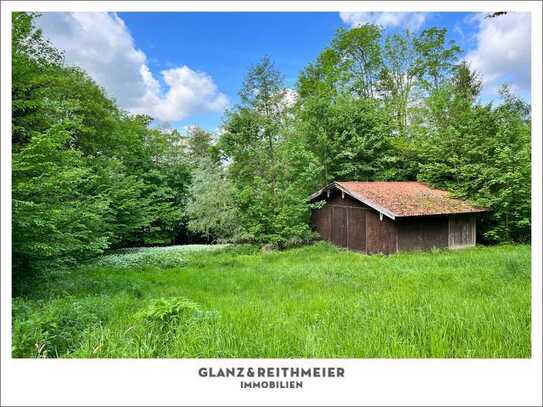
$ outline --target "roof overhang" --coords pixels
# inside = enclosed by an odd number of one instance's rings
[[[334,181],[313,194],[307,199],[310,201],[318,197],[328,190],[335,188],[350,196],[354,199],[364,204],[385,215],[390,219],[395,220],[398,216],[398,215],[368,199],[357,194],[343,187],[338,183]]]

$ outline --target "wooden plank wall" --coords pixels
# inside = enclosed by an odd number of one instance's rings
[[[326,199],[327,203],[323,208],[312,211],[312,223],[314,228],[319,234],[323,240],[327,240],[336,245],[353,250],[365,252],[366,248],[366,229],[365,224],[367,207],[347,195],[342,195],[340,191],[331,191],[330,197]]]
[[[339,206],[331,206],[331,217],[332,221],[331,230],[331,242],[336,245],[343,247],[347,247],[348,238],[347,235],[348,231],[347,224],[347,213],[348,208]]]
[[[399,250],[428,250],[434,248],[448,248],[448,216],[440,216],[438,217],[421,217],[402,219],[397,219],[398,234],[399,232],[398,241]]]
[[[454,249],[475,246],[476,242],[476,222],[475,215],[453,215],[449,216],[448,229],[448,248]]]
[[[312,220],[314,229],[320,234],[321,238],[339,246],[368,253],[382,253],[386,254],[398,252],[398,237],[396,225],[392,220],[385,216],[381,220],[378,212],[355,200],[347,195],[342,195],[339,190],[330,191],[330,196],[326,198],[326,205],[322,208],[313,211]]]
[[[348,209],[348,238],[347,247],[352,250],[366,252],[366,214],[368,210],[364,208],[358,208],[352,207]]]
[[[331,207],[327,205],[322,208],[313,210],[312,213],[312,223],[315,230],[319,233],[320,237],[324,240],[331,241]]]
[[[388,254],[398,252],[398,233],[396,225],[390,218],[383,216],[381,221],[378,211],[370,210],[366,210],[366,249],[367,253],[379,253]]]

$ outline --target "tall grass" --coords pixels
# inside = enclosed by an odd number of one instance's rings
[[[390,256],[366,256],[321,244],[280,252],[262,253],[255,248],[242,246],[201,251],[176,249],[121,253],[117,259],[103,258],[73,269],[46,273],[27,290],[31,295],[13,299],[13,357],[117,358],[121,357],[220,358],[421,358],[429,357],[458,358],[530,357],[530,246],[481,247],[459,251],[436,251],[424,253],[406,253]]]

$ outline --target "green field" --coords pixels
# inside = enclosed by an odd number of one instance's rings
[[[459,251],[439,251],[382,256],[367,256],[320,244],[286,251],[266,253],[249,246],[223,247],[178,247],[126,251],[120,254],[106,256],[75,268],[48,272],[26,284],[13,303],[13,357],[136,358],[403,358],[445,357],[530,358],[530,247],[517,245],[481,247]]]

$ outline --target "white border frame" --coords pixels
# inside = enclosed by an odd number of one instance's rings
[[[1,221],[1,294],[2,298],[1,319],[1,365],[2,405],[303,405],[509,405],[541,405],[542,315],[542,262],[541,258],[542,238],[542,159],[542,64],[542,9],[539,1],[495,1],[383,2],[325,1],[321,2],[291,1],[286,2],[202,1],[173,2],[165,1],[112,2],[108,1],[40,1],[18,2],[2,2],[1,25],[1,118]],[[532,359],[450,359],[319,359],[242,359],[64,360],[11,360],[11,146],[10,142],[11,82],[11,62],[10,11],[73,11],[85,11],[400,11],[523,11],[532,12],[532,260]],[[346,379],[306,379],[302,390],[239,390],[238,380],[198,378],[197,369],[203,366],[340,366],[346,369]]]

